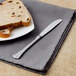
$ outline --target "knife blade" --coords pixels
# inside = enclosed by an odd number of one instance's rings
[[[62,22],[62,19],[57,19],[59,20],[56,20],[53,22],[48,26],[39,34],[41,37],[45,35],[54,28],[60,23]]]
[[[18,59],[20,59],[27,50],[36,42],[41,38],[44,36],[53,29],[59,24],[62,22],[62,19],[58,19],[56,20],[49,25],[36,37],[31,43],[26,46],[21,50],[15,54],[11,56],[13,56],[13,58]]]

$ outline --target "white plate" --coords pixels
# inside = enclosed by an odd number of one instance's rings
[[[13,30],[12,29],[11,35],[7,38],[0,38],[0,41],[5,41],[14,39],[18,38],[27,34],[33,30],[34,30],[34,23],[31,15],[31,21],[29,26],[25,27],[19,27]]]

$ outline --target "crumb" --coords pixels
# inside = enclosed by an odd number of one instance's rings
[[[5,33],[4,29],[2,32]]]
[[[23,13],[23,11],[20,12]]]
[[[19,10],[21,7],[22,6],[19,6]]]
[[[14,13],[13,11],[12,15],[16,14]]]
[[[3,5],[1,2],[0,5]]]
[[[27,18],[27,21],[29,21],[29,18]]]
[[[13,8],[12,7],[12,9],[13,9]]]
[[[21,15],[18,15],[19,18]]]
[[[8,3],[14,2],[12,1],[8,1]]]
[[[14,17],[16,16],[12,16],[10,17]]]
[[[16,4],[19,4],[19,2],[16,2]]]

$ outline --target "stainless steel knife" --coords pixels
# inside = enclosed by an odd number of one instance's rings
[[[20,59],[22,56],[27,50],[28,49],[36,42],[41,38],[44,36],[54,28],[63,21],[61,20],[63,19],[58,19],[53,22],[42,31],[31,43],[26,46],[21,50],[15,54],[14,53],[13,58],[18,59]]]

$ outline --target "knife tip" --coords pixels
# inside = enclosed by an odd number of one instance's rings
[[[57,19],[61,22],[64,20],[62,19]]]

